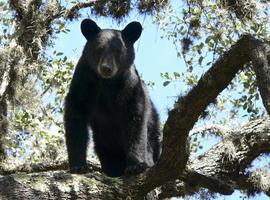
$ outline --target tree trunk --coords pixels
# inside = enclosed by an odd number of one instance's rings
[[[255,158],[262,154],[270,151],[270,118],[252,121],[238,130],[231,130],[223,140],[207,152],[195,159],[190,159],[185,169],[179,177],[169,177],[168,179],[158,183],[158,188],[156,182],[149,182],[149,176],[153,175],[151,169],[136,177],[132,177],[110,178],[103,174],[97,166],[90,164],[91,172],[83,175],[75,175],[66,172],[67,164],[59,163],[54,165],[38,164],[18,169],[16,174],[13,169],[0,169],[0,173],[5,175],[0,177],[0,199],[6,199],[10,200],[15,199],[114,199],[161,199],[167,197],[191,195],[203,188],[207,188],[211,191],[226,195],[232,194],[235,189],[239,189],[250,194],[262,192],[270,196],[270,174],[266,170],[262,169],[256,171],[250,174],[245,172],[245,170]],[[161,170],[165,175],[169,169],[165,166]],[[148,191],[156,190],[147,195]],[[269,177],[265,179],[261,177]]]
[[[228,86],[239,70],[243,69],[245,65],[251,63],[256,74],[257,84],[266,110],[270,115],[270,77],[269,56],[270,48],[268,42],[259,40],[249,35],[245,35],[223,55],[215,63],[201,78],[196,86],[185,96],[178,99],[168,115],[168,119],[164,126],[163,151],[160,159],[154,167],[135,177],[110,178],[101,173],[99,168],[90,164],[91,172],[84,175],[74,175],[66,172],[67,168],[66,163],[32,165],[19,167],[15,169],[0,167],[0,199],[17,199],[125,199],[158,199],[175,196],[182,196],[191,195],[197,192],[202,188],[206,188],[211,191],[225,195],[231,195],[235,189],[240,189],[249,194],[263,192],[270,197],[270,176],[267,170],[261,169],[247,174],[246,169],[253,160],[263,153],[270,153],[270,119],[261,119],[250,122],[239,130],[230,130],[224,134],[221,142],[204,154],[194,159],[190,158],[189,151],[189,134],[197,120],[209,104],[215,101],[216,97]],[[17,16],[16,49],[20,49],[27,59],[24,63],[35,62],[39,55],[42,48],[47,45],[49,35],[53,32],[52,25],[53,20],[63,17],[67,19],[73,19],[81,8],[95,6],[95,1],[79,3],[64,12],[58,1],[41,6],[42,2],[37,0],[25,1],[11,0],[10,4]],[[3,121],[7,113],[6,102],[13,91],[14,83],[20,84],[17,78],[16,64],[10,65],[7,85],[0,78],[0,86],[6,85],[0,97],[0,129],[0,157],[4,127]],[[33,29],[40,30],[40,35],[31,35]]]

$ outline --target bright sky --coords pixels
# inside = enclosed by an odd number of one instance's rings
[[[136,54],[135,64],[139,72],[146,81],[151,81],[155,82],[154,88],[149,88],[150,95],[160,114],[163,123],[167,117],[167,110],[173,105],[174,101],[178,95],[183,94],[184,90],[179,87],[180,83],[174,83],[170,84],[166,87],[163,86],[164,79],[161,78],[160,73],[165,72],[172,73],[176,71],[178,72],[184,70],[184,64],[176,55],[176,50],[174,45],[166,39],[159,38],[164,34],[156,25],[154,25],[150,17],[145,18],[140,16],[127,18],[124,22],[119,25],[110,19],[100,18],[97,19],[93,18],[101,28],[108,28],[123,29],[130,21],[140,21],[144,27],[141,37],[137,42],[135,46]],[[80,56],[84,45],[86,41],[80,31],[80,21],[76,21],[69,24],[68,27],[71,31],[67,34],[60,34],[58,39],[55,40],[56,44],[53,49],[63,53],[68,57],[77,60]],[[239,192],[235,192],[234,194],[228,197],[226,196],[219,197],[218,199],[222,199],[231,200],[240,199],[241,194]],[[208,141],[207,146],[211,146],[217,142],[217,141],[214,137],[212,141]],[[260,195],[252,199],[270,199],[264,195]]]
[[[150,95],[160,114],[162,121],[166,121],[168,106],[172,105],[177,95],[181,93],[181,88],[175,88],[175,84],[170,84],[166,87],[163,87],[163,80],[160,75],[161,72],[170,72],[179,71],[184,65],[177,57],[174,45],[166,39],[161,39],[160,37],[163,33],[158,29],[157,25],[153,25],[151,17],[144,20],[141,16],[139,19],[125,20],[128,22],[118,25],[118,24],[107,19],[94,19],[101,28],[108,28],[123,29],[130,21],[140,21],[143,26],[143,31],[140,38],[135,45],[136,56],[135,60],[135,64],[139,72],[143,77],[144,80],[149,81],[154,81],[156,85],[152,88],[149,88]],[[80,31],[80,22],[77,21],[68,25],[70,32],[67,34],[61,34],[57,40],[54,49],[64,52],[67,57],[77,60],[80,56],[84,45],[86,41]]]

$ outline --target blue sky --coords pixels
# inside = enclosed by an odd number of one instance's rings
[[[177,56],[175,47],[171,42],[166,39],[161,39],[161,37],[164,33],[153,23],[150,17],[135,16],[128,18],[122,23],[118,24],[110,19],[100,18],[97,19],[93,18],[101,28],[110,28],[121,29],[125,27],[125,25],[132,21],[140,21],[143,26],[143,32],[140,39],[137,42],[135,46],[136,54],[135,64],[139,72],[146,81],[151,81],[155,82],[155,86],[153,88],[149,88],[150,95],[159,112],[163,123],[167,117],[167,111],[173,104],[178,95],[183,94],[184,90],[179,83],[174,83],[170,84],[166,87],[163,86],[164,79],[161,78],[160,73],[165,72],[172,73],[176,71],[178,72],[184,70],[184,63]],[[55,50],[62,52],[68,57],[77,60],[80,56],[84,45],[86,41],[80,31],[80,21],[74,21],[67,26],[71,31],[67,34],[60,34],[55,41],[56,43],[54,49]],[[237,190],[232,196],[222,196],[218,198],[229,200],[240,199],[241,194]],[[208,149],[218,141],[216,138],[210,138],[205,145]],[[264,195],[260,195],[252,199],[269,199]]]
[[[166,39],[162,39],[160,38],[164,33],[158,29],[157,25],[153,24],[152,19],[149,17],[145,18],[141,17],[136,19],[127,19],[126,22],[119,25],[115,22],[113,22],[109,19],[94,19],[101,28],[108,28],[123,29],[130,21],[140,21],[143,26],[143,31],[140,39],[136,42],[135,47],[136,54],[135,63],[137,69],[145,81],[154,81],[156,85],[152,88],[149,88],[150,95],[160,114],[162,121],[165,121],[167,117],[167,110],[171,106],[178,95],[181,94],[181,88],[176,88],[176,84],[171,84],[166,87],[163,86],[164,79],[161,78],[160,73],[165,72],[171,72],[178,71],[185,65],[181,60],[177,58],[176,50],[174,45]],[[80,21],[75,21],[77,22],[70,23],[68,27],[71,31],[67,34],[60,34],[56,42],[54,49],[65,53],[66,56],[77,60],[80,56],[84,45],[86,41],[80,31]]]

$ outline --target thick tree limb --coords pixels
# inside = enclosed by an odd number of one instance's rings
[[[221,142],[208,151],[203,155],[192,161],[191,168],[202,174],[212,176],[216,176],[216,174],[220,174],[219,178],[223,180],[230,176],[239,175],[239,173],[243,173],[246,168],[250,165],[252,161],[260,155],[260,154],[270,152],[270,121],[267,117],[267,119],[261,119],[253,121],[248,124],[244,126],[239,130],[233,131],[231,135],[227,137]]]
[[[163,155],[167,155],[161,157],[159,164],[161,165],[165,165],[170,169],[175,169],[177,165],[178,167],[181,166],[182,171],[188,159],[188,155],[186,147],[188,134],[198,119],[200,115],[211,102],[214,102],[219,93],[223,91],[229,84],[236,74],[244,65],[250,61],[249,53],[253,45],[254,39],[250,37],[243,37],[224,55],[213,65],[199,81],[197,85],[185,96],[178,99],[173,109],[169,112],[169,116],[164,128],[164,142]],[[169,152],[175,152],[173,154]]]
[[[102,176],[98,173],[93,173],[86,175],[72,175],[62,171],[56,171],[54,172],[38,173],[29,174],[21,173],[7,176],[0,178],[0,199],[3,200],[31,199],[99,199],[114,199],[115,196],[117,196],[124,199],[124,195],[122,189],[121,191],[122,185],[115,178],[115,180]]]
[[[254,195],[254,194],[263,192],[264,193],[270,197],[270,175],[269,170],[265,169],[267,168],[261,168],[263,169],[256,170],[256,171],[249,174],[244,175],[240,175],[240,176],[234,179],[234,180],[237,185],[238,189],[241,189],[239,190],[243,191],[249,195]]]
[[[164,137],[163,152],[160,160],[157,165],[137,178],[134,178],[130,183],[129,179],[125,180],[125,184],[129,185],[130,195],[134,198],[142,197],[137,195],[145,194],[157,187],[176,179],[183,179],[183,171],[186,167],[189,158],[188,149],[188,133],[196,122],[200,115],[209,104],[214,101],[218,94],[227,87],[238,71],[251,61],[252,61],[252,54],[260,48],[265,49],[265,43],[250,36],[244,36],[225,54],[218,60],[200,80],[198,83],[186,96],[179,98],[174,107],[169,113],[169,117],[164,128]],[[193,167],[194,170],[208,177],[216,177],[215,173],[211,174],[211,170],[217,169],[221,169],[218,174],[226,173],[232,176],[237,174],[235,170],[244,170],[245,168],[259,154],[248,154],[251,152],[246,152],[245,157],[234,160],[233,159],[229,159],[231,154],[225,153],[229,150],[234,150],[230,147],[225,149],[221,147],[221,146],[213,151],[208,152],[211,159],[206,162],[209,166],[209,172],[206,167],[202,172],[199,167],[202,162],[200,158]],[[256,71],[261,71],[261,65],[257,65],[253,63],[254,68],[257,68]],[[224,168],[218,168],[215,163],[221,163]],[[221,149],[219,158],[217,156],[216,151]],[[236,146],[235,152],[242,150]],[[240,161],[241,165],[237,166],[235,165]],[[238,145],[237,141],[231,145]],[[221,180],[227,180],[223,176]],[[231,142],[231,141],[227,139],[223,140]],[[210,167],[212,163],[215,167]],[[227,171],[223,170],[228,167]],[[257,142],[260,140],[257,137]],[[231,165],[235,167],[230,168]],[[228,160],[231,162],[226,163]],[[263,151],[264,149],[259,149]]]
[[[260,153],[269,152],[269,121],[262,121],[264,129],[257,124],[252,125],[252,128],[246,127],[250,132],[244,132],[252,138],[245,137],[245,135],[239,134],[242,137],[226,137],[224,141],[196,160],[194,160],[189,164],[194,171],[193,176],[188,176],[185,172],[189,159],[188,142],[188,134],[206,107],[215,100],[218,95],[228,86],[239,70],[243,69],[246,64],[252,62],[258,81],[259,90],[263,99],[266,109],[270,114],[270,101],[269,97],[270,85],[270,79],[269,67],[267,57],[269,50],[268,44],[262,41],[247,35],[241,38],[231,49],[218,59],[218,60],[200,80],[196,86],[186,95],[178,99],[175,104],[173,109],[169,112],[169,116],[164,128],[164,137],[163,152],[159,162],[156,166],[137,177],[120,179],[116,179],[112,180],[100,175],[93,175],[86,181],[87,176],[76,176],[66,175],[63,179],[72,182],[73,186],[69,186],[73,189],[68,189],[68,194],[59,188],[59,176],[54,174],[46,173],[41,173],[41,177],[49,180],[54,183],[49,185],[49,191],[53,190],[52,197],[71,198],[75,194],[73,178],[78,177],[82,182],[87,181],[91,182],[95,180],[106,189],[111,190],[102,194],[93,190],[86,189],[91,186],[82,184],[82,190],[79,189],[80,194],[92,197],[109,198],[105,195],[115,195],[118,197],[128,196],[135,199],[140,199],[153,189],[166,183],[177,179],[184,181],[186,189],[190,184],[189,180],[200,172],[200,180],[212,180],[217,179],[217,183],[222,183],[220,188],[217,192],[227,191],[227,193],[231,192],[229,188],[231,181],[235,184],[234,189],[241,186],[235,179]],[[28,56],[36,59],[39,54],[40,48],[47,43],[43,42],[41,46],[35,43],[33,45],[34,38],[32,28],[36,18],[35,14],[41,14],[42,10],[39,9],[42,1],[31,1],[36,12],[28,11],[29,15],[25,15],[19,27],[18,43],[26,50]],[[36,182],[37,174],[30,174],[29,179],[24,176],[18,177],[14,175],[7,176],[0,179],[0,185],[11,181],[11,186],[9,191],[7,186],[8,194],[0,190],[0,197],[14,199],[13,192],[15,187],[21,193],[36,195],[42,198],[51,198],[41,190],[28,184],[24,180],[32,181]],[[211,188],[211,183],[204,184],[202,181],[193,182],[198,188],[202,187]],[[71,8],[71,17],[76,15],[79,9],[85,6]],[[50,20],[43,28],[49,31],[53,20]],[[38,36],[46,41],[48,34]],[[258,135],[263,132],[267,134]],[[107,184],[114,182],[111,186]],[[53,17],[60,17],[57,14]],[[92,6],[86,4],[85,7]],[[249,151],[250,147],[254,151]],[[62,182],[62,174],[60,178]],[[223,181],[228,183],[223,184]]]
[[[270,53],[269,55],[270,50],[269,45],[261,45],[256,48],[253,51],[251,55],[255,73],[256,73],[257,80],[257,84],[259,87],[259,91],[261,95],[263,102],[265,108],[266,108],[268,115],[270,115],[270,86],[270,64]]]
[[[233,131],[231,136],[226,138],[203,155],[193,160],[189,161],[188,165],[190,169],[184,171],[179,179],[171,183],[165,182],[161,184],[162,188],[158,198],[163,198],[167,197],[191,195],[197,192],[202,188],[207,188],[211,191],[223,194],[231,194],[234,189],[240,189],[250,194],[260,192],[264,192],[269,196],[269,173],[264,170],[259,170],[250,174],[243,172],[253,159],[262,153],[270,152],[270,119],[261,119],[249,123],[238,130]],[[109,178],[95,169],[91,173],[84,175],[71,175],[63,171],[47,172],[42,172],[44,168],[40,169],[36,168],[32,171],[39,172],[30,174],[22,173],[0,177],[0,188],[4,188],[0,192],[0,199],[15,199],[16,195],[27,194],[27,198],[20,197],[20,199],[52,199],[56,197],[60,199],[84,198],[101,199],[106,199],[112,197],[127,198],[128,196],[132,199],[142,199],[145,194],[143,190],[137,190],[135,185],[144,186],[140,181],[145,179],[146,173],[137,177]],[[57,168],[51,168],[53,171]],[[164,171],[168,170],[165,167]]]
[[[28,173],[35,173],[42,172],[51,171],[68,170],[68,162],[66,161],[57,161],[59,162],[51,163],[52,162],[48,163],[44,162],[40,163],[28,164],[27,163],[23,165],[14,167],[13,166],[5,165],[4,164],[0,165],[0,175],[9,175],[13,174],[17,172]],[[100,166],[97,163],[89,162],[88,161],[87,166],[91,172],[92,171],[101,172]]]
[[[267,44],[248,35],[244,35],[237,43],[231,47],[231,49],[218,59],[216,63],[201,78],[196,86],[185,96],[179,98],[170,112],[163,131],[164,135],[163,146],[163,152],[157,165],[148,172],[148,176],[143,185],[142,189],[154,189],[146,187],[152,183],[155,183],[161,185],[165,180],[169,181],[173,178],[179,178],[186,166],[189,155],[187,147],[188,145],[188,134],[198,119],[201,114],[211,102],[214,102],[217,96],[228,86],[239,70],[243,68],[246,64],[252,61],[252,58],[257,59],[253,55],[255,51],[264,50],[268,48]],[[256,61],[253,64],[255,71],[263,71],[262,67],[269,68],[269,65],[257,65]],[[262,73],[262,77],[269,75]],[[270,87],[270,84],[264,87]],[[168,169],[165,172],[164,169]]]
[[[195,194],[202,188],[206,188],[213,192],[219,193],[224,195],[228,195],[233,194],[234,190],[232,186],[224,182],[223,181],[213,177],[209,177],[198,173],[194,171],[187,171],[181,180],[172,181],[165,184],[161,187],[161,191],[159,195],[160,200],[161,199],[175,197],[180,197],[191,196]]]
[[[204,154],[195,159],[189,161],[188,166],[202,176],[201,179],[193,175],[193,172],[185,172],[185,177],[181,179],[162,186],[165,187],[159,197],[166,198],[177,196],[182,196],[195,194],[197,192],[203,187],[208,189],[211,191],[225,194],[226,191],[230,192],[230,186],[233,190],[238,189],[249,194],[253,194],[262,192],[269,196],[270,196],[270,173],[264,168],[251,173],[252,174],[245,172],[245,170],[255,158],[264,153],[270,153],[270,118],[266,119],[261,119],[253,121],[244,126],[238,130],[231,131],[231,135],[227,137]]]
[[[250,179],[251,176],[245,173],[245,169],[250,165],[252,161],[260,155],[264,153],[270,153],[270,118],[267,119],[261,119],[251,122],[239,130],[233,131],[230,137],[226,137],[223,141],[216,145],[211,149],[203,155],[194,160],[192,160],[190,165],[192,169],[193,169],[201,174],[208,176],[215,177],[228,183],[233,183],[235,189],[240,189],[245,190],[244,185],[249,186],[245,189],[250,192],[252,187],[254,192],[269,192],[270,179],[268,179],[268,191],[264,188],[260,187],[260,185],[266,185],[264,184],[259,184],[259,179],[255,182],[250,181],[256,179]],[[261,173],[257,173],[256,177]]]

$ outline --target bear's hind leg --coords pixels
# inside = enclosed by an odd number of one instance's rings
[[[123,175],[126,167],[126,160],[123,153],[116,154],[102,151],[102,150],[95,148],[96,150],[96,152],[100,161],[102,170],[105,174],[111,177],[119,177]]]

